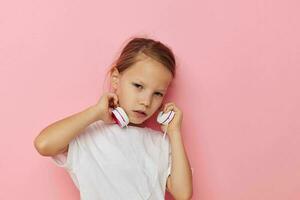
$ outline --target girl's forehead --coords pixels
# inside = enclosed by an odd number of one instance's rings
[[[168,86],[172,79],[172,74],[165,66],[160,63],[156,61],[148,60],[144,60],[134,64],[124,71],[124,79],[126,76],[126,79],[134,81],[134,80],[139,81],[145,83],[143,84],[158,85],[164,87]]]

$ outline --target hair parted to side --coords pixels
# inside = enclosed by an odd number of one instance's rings
[[[172,73],[174,79],[176,74],[175,71],[176,64],[175,57],[171,49],[166,45],[156,40],[144,37],[131,37],[127,43],[122,50],[119,56],[113,63],[111,67],[107,73],[108,73],[110,76],[114,68],[117,68],[120,73],[121,73],[134,64],[139,61],[137,58],[138,55],[142,53],[151,58],[162,64]]]

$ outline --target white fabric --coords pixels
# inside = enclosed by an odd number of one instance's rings
[[[102,121],[96,121],[90,125],[81,133],[69,143],[68,153],[61,154],[51,157],[54,162],[57,166],[65,168],[69,173],[74,183],[80,192],[80,200],[164,200],[167,179],[171,171],[171,147],[168,136],[164,140],[161,132],[147,127],[146,128],[131,126],[121,128],[116,124],[107,124]]]

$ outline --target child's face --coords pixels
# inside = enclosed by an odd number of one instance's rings
[[[168,87],[171,82],[173,77],[171,72],[165,67],[162,64],[143,54],[140,54],[137,58],[142,59],[131,66],[121,73],[118,72],[118,70],[114,70],[111,77],[111,83],[113,91],[117,94],[119,101],[119,106],[123,108],[127,114],[129,118],[130,124],[140,124],[144,122],[149,118],[159,109],[166,94]],[[140,117],[134,110],[140,110],[144,111],[148,115]]]

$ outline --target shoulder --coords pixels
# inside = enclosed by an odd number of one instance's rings
[[[148,134],[146,135],[149,135],[152,139],[153,140],[160,143],[161,145],[163,142],[163,145],[169,147],[170,144],[168,135],[167,133],[164,139],[163,137],[164,133],[161,131],[157,130],[147,127],[146,133],[147,132]]]
[[[93,122],[84,128],[84,129],[75,139],[79,141],[86,141],[92,139],[98,138],[105,134],[104,133],[108,132],[106,128],[107,126],[104,122],[99,120],[100,121],[97,121]],[[101,133],[103,134],[98,134]]]
[[[99,131],[108,129],[112,127],[113,126],[115,125],[113,124],[108,124],[103,121],[99,120],[97,121],[96,121],[92,123],[88,126],[86,128],[87,131],[94,132],[94,131],[99,132]]]

